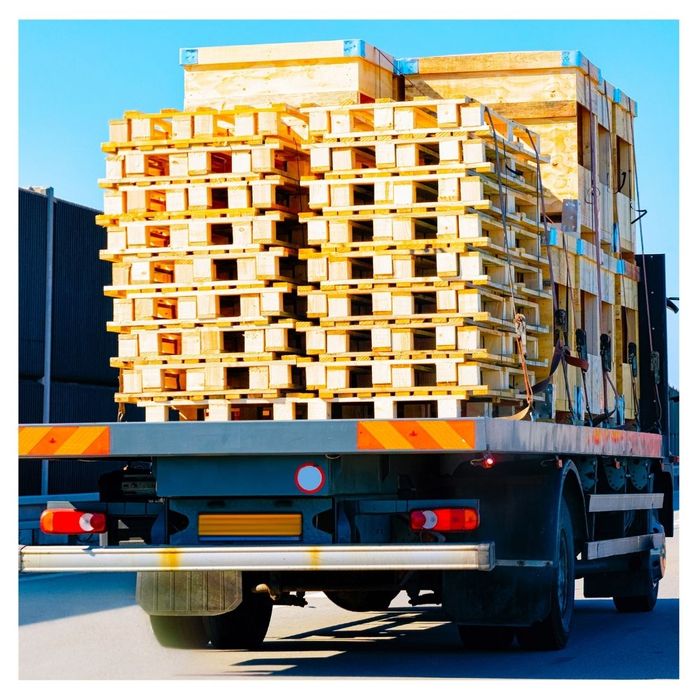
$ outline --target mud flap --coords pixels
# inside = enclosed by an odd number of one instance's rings
[[[509,568],[499,568],[489,573],[477,572],[443,572],[443,609],[451,620],[460,624],[479,625],[508,625],[525,626],[544,618],[549,611],[549,601],[546,594],[550,587],[553,571],[551,567],[521,569]]]
[[[219,615],[233,610],[242,603],[242,576],[240,571],[227,571],[188,571],[142,572],[137,573],[136,600],[140,607],[150,615],[169,615],[176,616],[199,615]]]

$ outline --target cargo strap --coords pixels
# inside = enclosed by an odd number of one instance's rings
[[[562,361],[566,364],[579,368],[584,372],[588,372],[589,364],[587,360],[573,356],[570,350],[560,339],[555,347],[550,364],[549,374],[544,379],[532,386],[532,393],[539,393],[544,391]]]
[[[500,151],[497,132],[493,120],[490,109],[485,106],[484,110],[489,122],[492,136],[496,159],[496,173],[499,196],[499,207],[500,211],[504,245],[506,254],[509,292],[512,310],[516,344],[525,387],[527,407],[511,418],[516,418],[519,414],[527,415],[532,405],[533,395],[528,374],[526,358],[526,320],[524,315],[518,312],[515,297],[515,291],[506,212],[507,208],[507,191],[508,185],[502,181]],[[504,160],[504,167],[508,169],[507,160]]]

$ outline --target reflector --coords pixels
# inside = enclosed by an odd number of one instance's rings
[[[106,516],[102,513],[93,513],[80,511],[73,509],[48,509],[43,511],[40,517],[40,530],[47,534],[70,534],[101,533],[106,531],[107,527]]]
[[[304,463],[298,467],[295,473],[295,483],[298,489],[303,492],[309,494],[313,494],[319,492],[324,486],[326,482],[326,478],[324,470],[319,466],[313,463]]]

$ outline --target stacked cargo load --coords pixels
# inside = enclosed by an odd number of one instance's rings
[[[308,264],[309,286],[297,290],[308,298],[308,322],[296,326],[305,330],[307,354],[317,356],[304,361],[307,388],[317,390],[326,403],[327,417],[380,417],[488,415],[509,414],[521,407],[530,386],[547,371],[549,325],[545,318],[552,302],[542,280],[546,261],[540,251],[537,217],[536,157],[523,129],[471,100],[418,100],[410,102],[380,101],[370,104],[308,108],[310,168],[323,178],[306,177],[311,212],[299,215],[308,227],[309,248],[300,252]],[[521,352],[516,341],[516,316],[526,339]]]
[[[306,134],[305,117],[290,107],[277,105],[266,108],[239,107],[233,110],[164,111],[158,114],[126,113],[123,119],[110,122],[110,140],[102,146],[107,155],[107,177],[100,183],[105,189],[105,213],[97,219],[108,228],[108,245],[101,258],[113,262],[113,284],[104,291],[114,298],[114,318],[107,328],[119,334],[118,355],[111,363],[120,369],[119,403],[134,402],[145,407],[147,420],[167,420],[171,408],[182,418],[220,420],[242,417],[261,418],[254,409],[235,406],[236,399],[268,400],[302,387],[294,365],[304,346],[294,330],[295,320],[304,318],[303,300],[295,294],[296,285],[305,281],[305,270],[296,253],[303,242],[297,214],[305,208],[305,191],[300,188],[300,179],[308,170],[308,157],[299,147]]]
[[[111,125],[103,222],[110,235],[104,258],[114,263],[115,320],[109,327],[120,333],[119,366],[123,385],[116,399],[145,405],[148,420],[166,420],[174,407],[181,419],[520,416],[527,405],[535,418],[589,423],[634,421],[637,413],[636,357],[638,340],[634,134],[635,104],[578,51],[527,52],[396,59],[360,40],[182,49],[186,112],[131,113]]]

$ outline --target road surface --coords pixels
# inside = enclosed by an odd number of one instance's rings
[[[134,574],[52,574],[20,576],[19,591],[19,679],[236,679],[269,677],[302,679],[367,678],[417,678],[444,679],[471,678],[592,679],[673,679],[679,676],[678,536],[668,541],[668,564],[655,611],[650,614],[618,614],[610,600],[584,600],[578,585],[574,629],[567,648],[559,652],[524,652],[515,648],[506,652],[465,652],[461,646],[455,625],[441,620],[439,606],[410,607],[405,596],[399,596],[385,613],[350,613],[337,608],[320,593],[307,594],[309,605],[305,608],[275,607],[265,647],[257,652],[203,650],[189,651],[162,649],[152,637],[147,617],[134,603]]]

